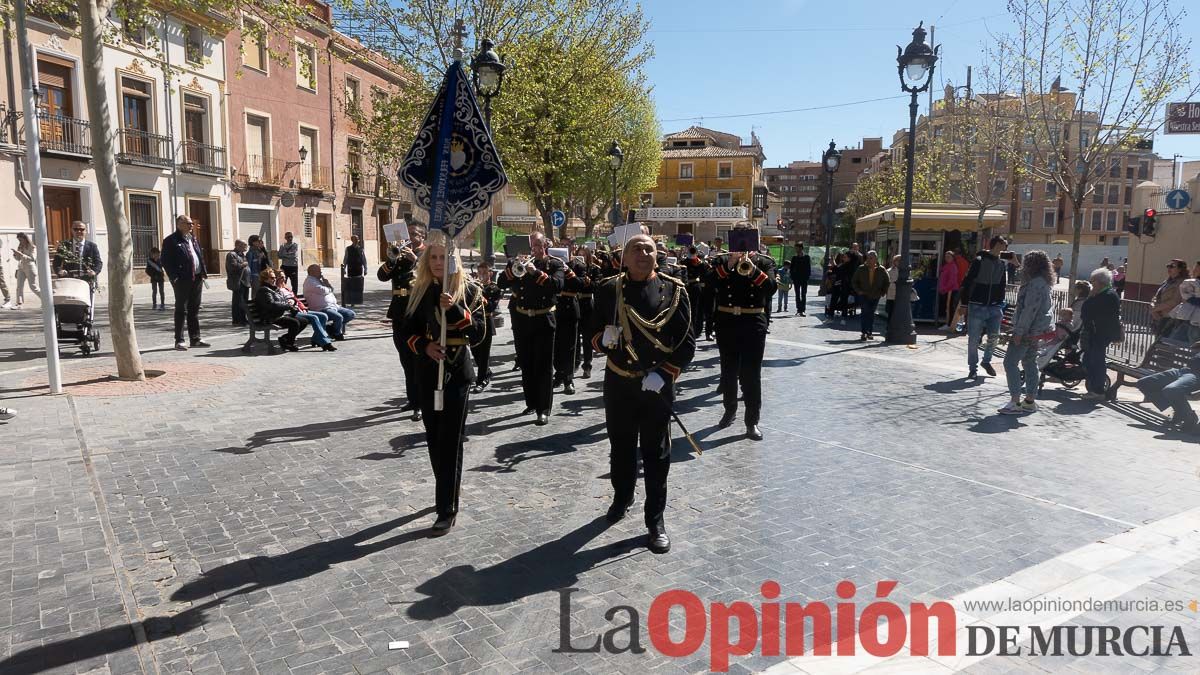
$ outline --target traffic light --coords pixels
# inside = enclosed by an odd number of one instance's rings
[[[1144,212],[1142,222],[1141,235],[1153,237],[1156,231],[1156,210],[1152,208],[1147,208]]]
[[[1125,230],[1135,236],[1140,236],[1142,224],[1142,216],[1131,216],[1127,218],[1127,222],[1125,226]]]

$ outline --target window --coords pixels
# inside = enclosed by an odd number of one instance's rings
[[[1097,184],[1094,186],[1093,197],[1093,204],[1104,204],[1104,198],[1105,184]]]
[[[364,232],[363,210],[360,208],[353,208],[351,211],[351,224],[352,236],[357,236],[363,242]]]
[[[1043,218],[1043,229],[1055,229],[1057,225],[1057,209],[1044,209]]]
[[[1045,195],[1046,199],[1057,199],[1057,187],[1056,183],[1052,181],[1048,181],[1045,185]]]
[[[1030,183],[1026,183],[1021,186],[1021,199],[1025,201],[1032,201],[1033,197],[1033,187]]]
[[[251,182],[259,182],[273,177],[267,172],[271,145],[269,119],[247,113],[246,120],[246,155],[247,165],[245,172]]]
[[[681,148],[687,147],[687,141],[673,141],[672,143],[672,147]]]
[[[1093,231],[1099,231],[1102,229],[1103,211],[1099,210],[1091,210],[1091,222],[1090,229]]]
[[[298,42],[296,46],[296,82],[298,86],[315,92],[317,89],[316,53],[314,47],[304,43]]]
[[[704,147],[705,143],[703,140],[692,140],[689,144],[690,147]]]
[[[689,192],[680,192],[679,195],[679,205],[686,207],[690,207],[694,205],[694,200],[693,193]]]
[[[717,192],[717,201],[716,205],[720,207],[729,207],[733,205],[732,200],[732,192]]]
[[[215,159],[206,144],[209,137],[208,110],[208,99],[202,96],[185,93],[183,97],[183,143],[184,163],[190,165],[198,165],[207,167],[216,166]]]
[[[1110,185],[1107,191],[1107,203],[1110,205],[1116,205],[1121,197],[1120,185]]]
[[[148,45],[148,33],[146,24],[144,20],[134,19],[127,19],[123,25],[123,36],[125,41],[132,44],[143,46]]]
[[[1090,135],[1086,132],[1081,132],[1080,138],[1081,140],[1081,146],[1085,149],[1089,147],[1090,143]]]
[[[318,154],[319,148],[317,139],[318,131],[312,128],[301,127],[299,137],[300,148],[306,150],[305,156],[301,159],[299,168],[300,178],[299,184],[305,187],[314,186],[317,175],[317,169],[320,165]]]
[[[1119,159],[1114,159],[1110,161],[1109,172],[1109,178],[1119,178],[1121,169],[1121,163]]]
[[[41,96],[39,100],[39,112],[45,112],[52,116],[73,117],[73,63],[44,55],[39,55],[37,63],[38,78],[41,89]],[[41,127],[46,133],[46,124]]]
[[[1125,206],[1130,206],[1132,201],[1132,192],[1133,188],[1130,186],[1126,186],[1124,189],[1124,198],[1123,202]]]
[[[185,57],[188,62],[194,64],[199,64],[203,63],[204,55],[204,32],[202,28],[195,26],[186,26],[186,32]]]
[[[653,193],[639,193],[639,203],[648,206],[653,206]]]
[[[692,179],[694,175],[693,163],[680,163],[679,168],[679,179]]]
[[[358,79],[346,75],[344,89],[345,101],[345,105],[348,110],[354,111],[358,109],[360,104],[360,85]]]
[[[150,248],[159,246],[160,241],[158,198],[154,195],[142,194],[130,194],[128,200],[129,217],[133,247],[133,263],[136,267],[145,265]]]
[[[1132,166],[1126,166],[1126,179],[1133,180],[1135,173],[1135,168]]]
[[[267,71],[269,58],[266,45],[265,28],[262,24],[252,21],[246,21],[243,25],[241,36],[242,42],[241,47],[243,65],[263,72]]]
[[[1000,155],[996,155],[994,162],[994,166],[995,170],[1003,172],[1007,170],[1007,162],[1004,156]]]
[[[347,143],[347,169],[350,183],[349,187],[352,194],[366,194],[367,190],[366,181],[362,171],[364,145],[363,141],[356,139],[349,139]]]
[[[151,106],[151,90],[149,82],[128,77],[121,77],[122,103],[122,125],[124,129],[147,132],[151,130],[150,118]]]
[[[1007,181],[1003,179],[999,179],[994,182],[993,187],[993,196],[998,198],[1004,196],[1007,192]]]
[[[718,163],[718,179],[731,179],[733,174],[732,166],[732,162],[723,161]]]
[[[1115,232],[1117,228],[1118,211],[1114,210],[1109,210],[1106,215],[1106,231]]]
[[[372,87],[371,91],[371,95],[373,111],[373,115],[377,117],[381,116],[388,101],[388,94],[383,90],[377,87]]]
[[[1144,161],[1140,161],[1138,164],[1137,176],[1139,180],[1144,180],[1148,179],[1149,171],[1149,166],[1148,162]]]
[[[1024,230],[1032,230],[1032,220],[1033,214],[1032,209],[1027,208],[1023,208],[1020,212],[1019,229]]]

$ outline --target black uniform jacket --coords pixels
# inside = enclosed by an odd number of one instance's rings
[[[685,287],[679,280],[658,274],[643,282],[632,281],[626,273],[605,280],[598,288],[595,295],[595,308],[589,333],[593,349],[605,353],[609,360],[609,368],[626,377],[639,377],[656,370],[671,387],[694,357],[695,343],[690,324],[691,318],[690,303]],[[615,348],[607,348],[602,341],[606,325],[618,325],[622,337]]]
[[[475,367],[469,347],[482,341],[485,335],[484,301],[480,287],[473,282],[468,282],[465,291],[465,303],[453,305],[446,310],[447,337],[445,377],[447,382],[456,384],[473,383],[476,377]],[[418,375],[423,386],[436,387],[437,362],[427,357],[424,351],[429,343],[439,341],[441,329],[439,303],[441,284],[435,282],[428,287],[421,298],[409,299],[421,303],[411,314],[403,318],[405,344],[417,357]]]

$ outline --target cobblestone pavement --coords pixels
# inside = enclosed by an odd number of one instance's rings
[[[773,322],[764,369],[764,443],[745,440],[739,427],[717,430],[716,345],[703,341],[681,384],[679,411],[706,451],[700,457],[676,440],[666,520],[675,546],[665,557],[644,550],[640,512],[611,528],[602,518],[611,496],[598,378],[580,382],[576,396],[558,396],[550,426],[537,428],[524,415],[506,327],[500,334],[498,375],[491,390],[472,399],[462,511],[450,536],[430,540],[432,481],[420,426],[401,413],[403,380],[387,328],[378,321],[385,293],[372,286],[366,311],[338,352],[243,356],[237,336],[206,329],[211,350],[148,352],[147,367],[182,362],[230,367],[225,381],[184,391],[152,390],[117,396],[45,396],[36,382],[36,333],[11,331],[15,313],[0,314],[0,399],[22,413],[0,432],[0,672],[222,673],[702,672],[709,669],[710,630],[703,647],[687,657],[664,657],[647,638],[650,603],[663,591],[685,588],[707,603],[761,602],[763,581],[779,582],[782,601],[835,601],[838,581],[854,580],[859,611],[874,600],[876,581],[897,580],[889,599],[901,606],[969,595],[1040,565],[1054,566],[1090,545],[1200,507],[1195,442],[1162,432],[1133,404],[1093,407],[1050,385],[1038,414],[1013,418],[994,415],[1007,394],[1002,381],[965,382],[961,339],[923,336],[917,350],[857,342],[855,327],[825,326],[815,318],[779,317]],[[1197,672],[1193,657],[1042,659],[998,656],[965,664],[971,671]],[[1200,567],[1197,553],[1151,558],[1110,590],[1134,597],[1189,598]],[[637,610],[643,653],[563,653],[560,647],[562,589],[569,589],[572,644],[583,647],[629,619],[621,605]],[[756,650],[731,660],[731,673],[805,666]],[[1193,610],[1119,619],[1183,626],[1191,648],[1200,647]],[[102,356],[67,360],[67,371],[112,363]],[[815,662],[811,672],[852,671],[835,660]],[[223,303],[204,310],[211,326],[226,320]],[[1065,585],[1088,570],[1067,565],[1057,576]],[[683,639],[684,615],[674,612],[669,634]],[[1088,625],[1107,617],[1087,614],[1065,619]],[[142,344],[153,347],[163,330],[150,327]],[[915,672],[957,667],[927,662]],[[619,631],[613,647],[625,648],[629,633]]]

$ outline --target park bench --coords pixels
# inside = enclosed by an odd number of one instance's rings
[[[1186,366],[1193,353],[1186,345],[1169,341],[1165,341],[1160,338],[1151,345],[1139,365],[1135,366],[1128,363],[1109,361],[1107,367],[1117,373],[1117,379],[1106,392],[1106,399],[1111,401],[1116,399],[1119,388],[1129,380],[1136,380],[1169,370]]]
[[[249,338],[242,348],[243,353],[252,353],[253,349],[253,345],[257,342],[265,342],[268,354],[275,354],[275,346],[271,339],[271,331],[274,324],[262,322],[254,302],[250,301],[246,307],[246,314],[249,333]],[[256,333],[261,331],[263,335],[262,339],[256,338]]]

